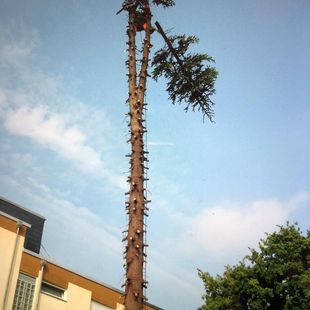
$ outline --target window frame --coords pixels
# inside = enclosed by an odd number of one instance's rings
[[[46,281],[42,281],[40,289],[40,293],[42,293],[58,299],[65,301],[66,299],[66,291],[65,289],[55,285]],[[50,291],[46,291],[44,288],[44,286],[49,288],[54,289],[59,292],[61,292],[61,294],[59,295],[54,293]]]
[[[36,285],[36,278],[27,274],[23,273],[20,272],[17,280],[14,297],[12,310],[19,310],[17,309],[26,310],[31,310],[33,305],[35,291]]]

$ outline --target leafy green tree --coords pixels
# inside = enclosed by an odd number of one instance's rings
[[[310,230],[305,237],[297,225],[279,226],[279,231],[267,235],[266,239],[259,242],[259,250],[250,249],[251,253],[247,256],[236,266],[226,266],[223,275],[219,275],[212,277],[209,273],[198,270],[199,277],[202,279],[205,287],[205,293],[203,297],[204,305],[198,310],[258,310],[269,309],[276,310],[280,309],[291,310],[305,310],[310,309]]]
[[[128,198],[125,204],[128,215],[128,229],[124,231],[125,235],[123,239],[126,243],[124,255],[126,275],[125,288],[125,310],[142,310],[145,299],[145,289],[147,285],[144,273],[146,255],[145,250],[145,219],[148,209],[148,203],[146,187],[147,175],[147,152],[144,144],[146,131],[144,115],[146,107],[145,96],[150,66],[153,70],[152,77],[156,80],[160,77],[165,77],[167,81],[167,90],[173,103],[179,103],[184,102],[186,111],[190,108],[203,112],[203,117],[207,116],[211,121],[213,115],[212,102],[209,97],[215,93],[214,85],[217,75],[216,69],[209,64],[214,60],[206,54],[197,54],[188,52],[190,45],[199,41],[195,36],[186,37],[185,35],[168,37],[158,22],[154,24],[157,28],[152,25],[152,15],[151,10],[160,6],[167,8],[175,4],[173,0],[124,0],[118,13],[127,12],[128,20],[127,32],[128,36],[128,58],[126,62],[128,70],[128,84],[129,126],[131,153],[127,155],[130,159],[130,174],[128,178],[129,187]],[[159,33],[164,39],[165,46],[156,52],[150,65],[150,53],[152,36]],[[137,47],[136,33],[140,33],[143,38],[142,44]]]

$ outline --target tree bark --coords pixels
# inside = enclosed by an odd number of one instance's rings
[[[146,281],[144,278],[145,246],[144,242],[145,232],[144,218],[147,210],[147,202],[145,192],[145,167],[146,155],[144,147],[144,134],[146,130],[143,124],[144,120],[144,99],[146,87],[147,74],[150,46],[150,25],[151,15],[148,16],[147,27],[144,38],[140,72],[137,79],[136,39],[136,33],[135,20],[136,8],[131,8],[129,11],[128,29],[127,30],[129,39],[128,43],[129,99],[130,133],[131,152],[130,157],[130,175],[128,179],[130,185],[128,195],[130,196],[126,202],[126,209],[129,216],[128,232],[125,240],[127,243],[125,251],[125,265],[126,271],[125,294],[125,310],[142,310],[145,298],[144,293],[144,288],[146,288]]]

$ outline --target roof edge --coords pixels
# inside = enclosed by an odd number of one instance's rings
[[[23,251],[28,254],[41,259],[49,263],[57,266],[66,270],[82,277],[86,279],[96,283],[114,291],[121,294],[125,294],[125,292],[101,281],[86,275],[82,273],[76,271],[70,268],[64,266],[50,259],[47,259],[45,258],[41,255],[24,248],[24,250]],[[144,304],[150,306],[156,310],[165,310],[162,308],[160,308],[150,303],[146,302]]]
[[[18,222],[25,226],[29,228],[31,228],[31,224],[28,223],[19,219],[4,212],[0,211],[0,215],[1,215],[18,223]]]
[[[38,213],[34,211],[29,209],[22,206],[21,205],[9,200],[10,199],[5,198],[2,196],[0,196],[0,202],[1,200],[3,201],[10,204],[23,210],[33,214],[34,215],[39,217],[45,221],[46,221],[46,218]]]

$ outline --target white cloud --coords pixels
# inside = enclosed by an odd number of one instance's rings
[[[125,183],[119,175],[107,168],[105,161],[109,160],[110,144],[106,143],[111,131],[111,125],[109,119],[102,108],[85,104],[70,94],[70,90],[67,83],[59,76],[44,72],[39,68],[40,58],[36,59],[35,48],[39,43],[37,32],[33,30],[27,30],[14,24],[12,28],[0,29],[0,65],[6,73],[0,76],[0,119],[3,127],[9,134],[30,139],[41,146],[54,152],[72,164],[76,168],[97,177],[102,177],[108,180],[109,186],[123,189]],[[34,150],[28,148],[28,153]],[[104,160],[102,154],[106,155]],[[37,163],[40,164],[40,158]]]
[[[198,277],[196,268],[201,268],[212,273],[221,273],[227,264],[235,264],[249,253],[248,247],[256,247],[260,239],[265,237],[265,232],[270,233],[278,229],[276,225],[285,224],[286,220],[294,221],[295,214],[303,210],[310,201],[310,194],[306,192],[294,195],[283,201],[276,199],[259,200],[247,203],[226,202],[217,204],[208,208],[204,208],[199,211],[191,204],[191,209],[186,212],[180,212],[181,204],[169,204],[170,207],[166,206],[167,202],[156,199],[156,209],[151,212],[159,212],[162,220],[156,227],[151,223],[151,230],[161,231],[150,241],[151,245],[150,252],[151,262],[149,270],[152,274],[151,292],[158,300],[167,299],[166,306],[170,301],[172,306],[179,305],[179,309],[193,307],[193,300],[197,300],[197,308],[199,304],[199,295],[203,293],[202,283]],[[167,296],[173,296],[176,290],[182,292],[186,292],[186,296],[181,296],[175,301]],[[166,285],[164,294],[159,294],[163,281]],[[158,203],[165,204],[158,209]],[[189,299],[191,304],[186,305]],[[164,239],[158,236],[165,236]],[[178,206],[173,209],[173,205]]]
[[[245,205],[239,205],[226,203],[224,204],[204,209],[189,221],[189,223],[179,239],[189,246],[189,251],[196,252],[202,252],[203,251],[209,255],[227,257],[241,253],[244,255],[248,247],[256,247],[259,240],[264,237],[264,232],[271,232],[276,229],[276,225],[285,223],[289,218],[292,212],[301,207],[305,203],[310,203],[310,195],[305,193],[294,196],[285,202],[274,199],[256,201]]]
[[[12,109],[8,110],[4,117],[4,127],[10,134],[27,137],[47,148],[51,149],[65,158],[76,163],[76,165],[89,172],[96,173],[104,171],[104,166],[99,153],[90,146],[86,144],[86,136],[75,126],[71,126],[66,123],[62,116],[55,114],[50,114],[44,107],[40,106],[33,107],[33,108],[23,106],[14,110]]]

